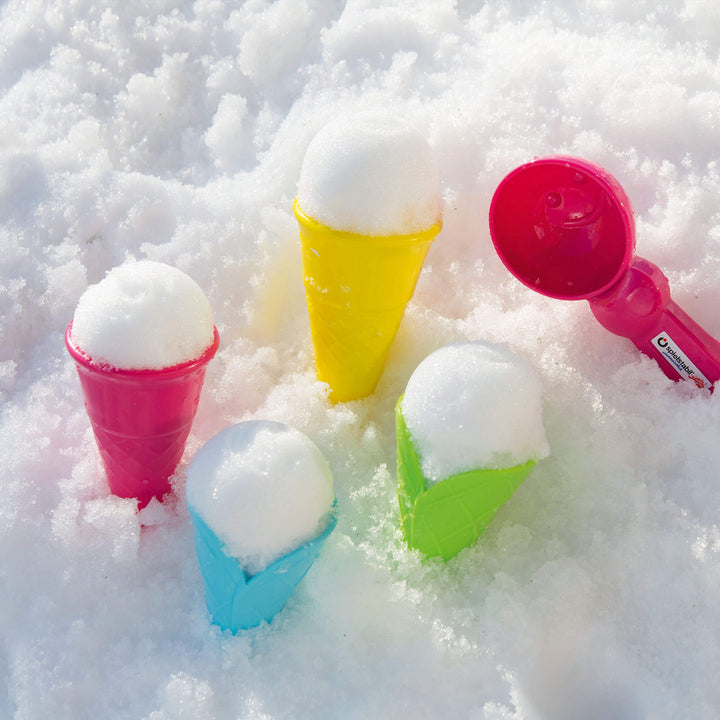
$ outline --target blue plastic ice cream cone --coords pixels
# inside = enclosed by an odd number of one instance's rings
[[[255,627],[264,622],[270,623],[283,608],[319,554],[324,543],[338,523],[335,505],[326,529],[317,537],[288,554],[253,576],[249,576],[238,560],[226,552],[224,544],[200,517],[190,507],[190,514],[193,525],[195,547],[205,587],[207,607],[214,623],[224,630],[229,630],[234,633]]]
[[[197,452],[187,471],[186,495],[194,532],[195,547],[205,587],[207,606],[214,624],[234,633],[271,621],[284,607],[297,585],[308,571],[337,522],[337,506],[330,467],[318,447],[301,432],[281,423],[266,421],[248,421],[227,427],[212,438]]]

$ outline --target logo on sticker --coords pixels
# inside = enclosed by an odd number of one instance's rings
[[[667,333],[660,333],[652,341],[661,354],[671,365],[681,377],[683,379],[692,381],[699,389],[710,388],[711,384]]]

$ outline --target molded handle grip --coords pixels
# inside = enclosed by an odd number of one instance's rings
[[[671,299],[668,280],[659,268],[645,259],[636,257],[619,281],[609,291],[589,300],[592,312],[600,323],[612,333],[629,338],[645,354],[654,358],[667,377],[676,380],[684,379],[691,380],[700,388],[708,388],[711,392],[713,384],[720,379],[720,344],[693,320]]]

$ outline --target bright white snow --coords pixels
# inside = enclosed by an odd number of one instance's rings
[[[542,419],[542,387],[539,377],[530,363],[504,346],[475,342],[448,345],[433,352],[419,364],[408,381],[401,407],[402,414],[419,455],[422,471],[427,483],[432,484],[455,474],[479,468],[508,468],[547,457],[549,450]]]
[[[398,118],[378,113],[354,113],[331,122],[319,131],[308,146],[303,162],[298,185],[297,200],[303,212],[317,221],[335,229],[371,235],[407,234],[428,229],[440,220],[439,176],[437,162],[429,143],[420,132]]]
[[[73,344],[92,358],[95,362],[123,369],[160,369],[196,359],[213,343],[213,314],[208,300],[200,287],[185,273],[164,263],[147,261],[127,262],[110,270],[100,282],[87,288],[80,298],[73,316],[71,338]]]
[[[232,425],[216,435],[197,452],[187,470],[186,491],[188,504],[224,543],[227,553],[238,559],[243,568],[253,575],[322,532],[327,521],[334,499],[332,474],[326,460],[315,444],[299,431],[278,422],[252,421]]]
[[[488,209],[493,192],[506,173],[537,155],[568,152],[601,164],[621,182],[635,206],[638,252],[668,273],[675,301],[715,337],[720,337],[720,11],[717,0],[596,0],[545,2],[529,0],[218,0],[121,2],[5,0],[0,11],[0,717],[22,720],[279,720],[394,719],[553,720],[718,717],[720,660],[720,392],[708,397],[671,382],[628,341],[610,335],[594,320],[587,303],[550,300],[524,287],[503,268],[489,240]],[[292,209],[305,151],[315,134],[334,118],[377,108],[404,119],[428,140],[439,162],[444,227],[433,244],[375,394],[361,402],[331,405],[315,376],[303,287],[298,232]],[[109,496],[72,361],[62,336],[83,291],[129,257],[168,263],[191,276],[207,294],[223,341],[208,370],[196,421],[175,480],[177,499],[136,513],[133,502]],[[394,406],[418,363],[443,344],[466,340],[504,343],[534,365],[545,389],[544,422],[551,451],[501,510],[480,541],[448,563],[424,561],[401,538],[395,482]],[[269,625],[234,638],[209,623],[184,496],[186,466],[204,442],[235,421],[283,421],[309,436],[329,461],[340,511],[337,527],[284,611]]]

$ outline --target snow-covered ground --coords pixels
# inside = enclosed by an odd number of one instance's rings
[[[0,614],[0,718],[191,720],[599,719],[716,718],[720,712],[720,400],[672,383],[628,342],[605,332],[585,303],[547,299],[523,287],[502,266],[489,240],[488,207],[497,184],[511,169],[535,156],[563,151],[602,164],[621,182],[636,208],[637,251],[666,271],[678,304],[717,338],[720,332],[720,7],[715,0],[540,2],[521,0],[236,0],[93,2],[89,0],[6,0],[0,7]],[[331,405],[315,375],[292,204],[306,147],[319,129],[342,114],[380,110],[401,116],[428,138],[439,164],[445,216],[375,394],[363,401]],[[128,257],[166,262],[188,273],[208,295],[221,338],[171,501],[136,513],[133,502],[110,497],[63,334],[82,291]],[[418,363],[439,346],[465,339],[504,343],[534,366],[544,386],[544,422],[551,451],[504,507],[479,542],[448,563],[423,560],[401,538],[395,483],[394,405]],[[232,637],[209,624],[184,493],[186,466],[203,443],[229,423],[269,419],[296,427],[318,445],[331,466],[339,509],[338,525],[291,601],[272,624]]]

